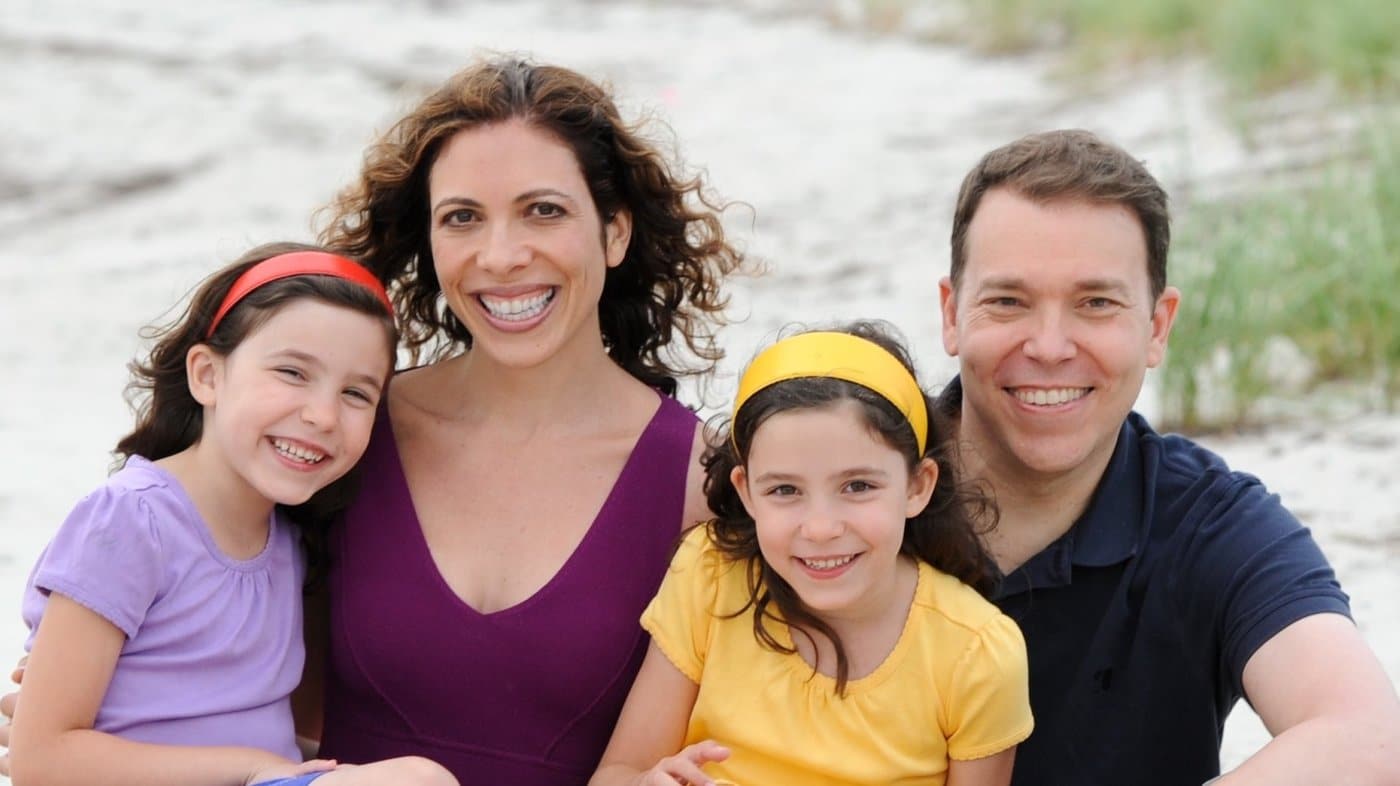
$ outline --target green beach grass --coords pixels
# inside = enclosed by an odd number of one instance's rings
[[[1265,91],[1305,81],[1325,81],[1355,96],[1393,90],[1400,81],[1400,2],[1380,0],[957,0],[966,19],[960,31],[986,52],[1013,52],[1050,45],[1065,46],[1073,61],[1089,72],[1116,61],[1201,54],[1233,85],[1244,92]]]
[[[1391,408],[1400,394],[1400,121],[1393,117],[1370,123],[1356,149],[1358,154],[1311,176],[1295,177],[1226,203],[1189,205],[1176,216],[1173,279],[1185,293],[1161,378],[1165,426],[1186,430],[1248,424],[1273,396],[1300,394],[1344,382],[1370,406]]]

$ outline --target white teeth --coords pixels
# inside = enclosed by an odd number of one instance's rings
[[[280,454],[298,461],[309,464],[318,463],[326,458],[326,454],[307,449],[276,438],[273,442],[274,447]]]
[[[1039,406],[1052,406],[1067,403],[1083,397],[1089,392],[1089,388],[1060,388],[1058,389],[1037,389],[1033,390],[1017,389],[1012,392],[1016,398],[1024,403]]]
[[[529,297],[513,299],[498,298],[486,295],[479,295],[478,299],[493,317],[506,321],[524,321],[540,314],[552,299],[556,291],[552,288],[543,293]]]
[[[801,561],[808,567],[815,570],[828,570],[845,565],[855,558],[856,555],[848,555],[843,557],[819,559],[802,559]]]

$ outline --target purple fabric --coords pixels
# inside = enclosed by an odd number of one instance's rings
[[[673,399],[665,399],[640,438],[591,528],[558,573],[539,592],[517,605],[485,616],[461,601],[437,572],[413,509],[388,420],[381,414],[363,464],[363,490],[338,532],[331,565],[331,649],[327,679],[327,710],[321,756],[356,763],[409,754],[429,757],[453,772],[463,785],[579,786],[587,781],[603,752],[648,643],[638,618],[660,584],[680,530],[696,417]]]
[[[65,595],[111,622],[127,637],[93,727],[136,741],[164,744],[234,745],[261,748],[299,761],[288,697],[300,679],[303,663],[301,590],[304,568],[293,528],[274,513],[267,548],[249,561],[235,561],[220,551],[189,497],[173,476],[141,457],[130,457],[125,467],[77,505],[39,558],[23,597],[22,614],[30,630],[28,650],[51,591]]]

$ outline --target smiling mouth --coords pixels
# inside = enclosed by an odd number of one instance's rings
[[[833,570],[844,566],[848,564],[856,558],[858,554],[845,555],[845,556],[816,559],[798,558],[807,568],[817,571]]]
[[[539,315],[546,309],[558,293],[558,287],[550,287],[547,291],[526,297],[512,298],[504,298],[481,294],[476,297],[483,307],[493,318],[508,322],[522,322]]]
[[[1006,390],[1020,402],[1034,406],[1057,406],[1078,400],[1089,394],[1094,389],[1087,387],[1075,387],[1074,388],[1030,389],[1006,388]]]
[[[275,450],[281,455],[293,461],[309,465],[319,464],[327,458],[327,454],[299,446],[280,439],[273,439],[272,444]]]

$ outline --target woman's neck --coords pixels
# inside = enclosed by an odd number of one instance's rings
[[[526,368],[503,366],[484,353],[470,351],[409,374],[400,392],[409,403],[443,421],[487,421],[529,431],[544,425],[569,427],[572,423],[582,426],[617,409],[626,396],[644,392],[643,385],[620,367],[599,347],[597,352],[575,353],[570,358],[556,357],[549,362]]]

